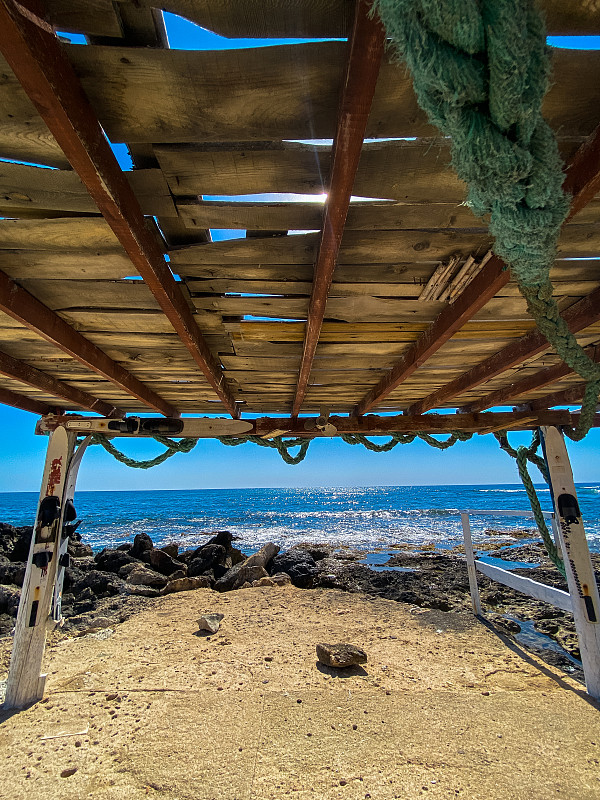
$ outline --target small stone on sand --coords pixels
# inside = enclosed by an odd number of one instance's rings
[[[219,630],[220,623],[224,617],[224,615],[219,613],[213,613],[202,616],[198,621],[199,630],[206,630],[213,634]]]
[[[364,650],[354,645],[346,643],[332,644],[319,643],[316,646],[317,657],[320,663],[335,668],[343,668],[368,662],[367,661],[367,655]]]

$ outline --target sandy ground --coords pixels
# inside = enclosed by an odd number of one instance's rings
[[[576,683],[520,649],[466,613],[442,613],[357,594],[287,587],[250,589],[220,595],[208,589],[166,596],[116,628],[58,642],[47,650],[48,679],[44,701],[19,713],[0,713],[0,798],[8,800],[27,797],[112,800],[158,797],[170,800],[276,800],[284,798],[347,800],[428,797],[486,799],[600,798],[600,712]],[[368,664],[338,672],[316,664],[315,646],[318,641],[355,643],[368,651]],[[196,618],[214,610],[226,614],[217,635],[198,634]]]

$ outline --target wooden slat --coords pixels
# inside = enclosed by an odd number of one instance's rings
[[[366,0],[357,0],[346,73],[333,148],[332,164],[321,234],[308,311],[302,357],[291,415],[297,416],[303,403],[326,309],[328,295],[339,253],[352,191],[385,44],[385,33],[379,17],[369,15],[370,7]]]
[[[203,27],[230,38],[243,37],[272,38],[311,38],[344,37],[349,36],[352,20],[352,3],[347,0],[305,0],[299,5],[283,0],[246,0],[242,3],[237,0],[144,0],[137,0],[140,4],[150,7],[158,7],[186,18]],[[548,32],[556,34],[591,35],[600,33],[600,25],[596,11],[592,3],[565,2],[561,0],[545,0],[540,4],[545,13]]]
[[[342,85],[346,48],[344,43],[328,42],[243,50],[189,52],[138,48],[66,46],[68,55],[103,126],[112,141],[173,143],[182,142],[333,138],[335,131],[337,102]],[[600,52],[560,50],[555,53],[555,81],[545,101],[544,112],[550,123],[565,136],[588,136],[597,122],[594,111],[600,100],[600,87],[594,77],[600,67]],[[418,107],[407,72],[387,57],[382,65],[366,136],[438,136]],[[251,92],[252,102],[246,101]]]
[[[77,389],[50,375],[39,370],[0,351],[0,373],[21,382],[52,395],[71,402],[80,407],[97,413],[103,416],[114,416],[122,413],[112,405],[103,402],[99,399]]]
[[[177,210],[186,224],[193,228],[211,228],[259,230],[310,230],[319,229],[322,219],[323,205],[319,203],[241,203],[197,202],[177,202]],[[352,203],[349,208],[346,223],[346,230],[371,230],[461,228],[485,227],[467,207],[441,203],[435,204],[410,204]]]
[[[69,354],[92,370],[123,389],[145,404],[168,416],[177,415],[176,410],[98,348],[69,325],[60,317],[0,272],[0,307],[4,312]]]
[[[123,33],[115,5],[111,0],[46,0],[46,6],[50,20],[57,29],[70,32],[78,32],[92,36],[121,37]]]
[[[551,604],[568,612],[572,612],[572,603],[569,593],[508,571],[481,561],[475,561],[476,569],[489,578],[535,599]]]
[[[0,248],[0,268],[12,278],[17,280],[36,279],[59,280],[71,279],[78,280],[116,280],[137,274],[124,250],[98,251],[89,251],[85,253],[41,250],[20,250]]]
[[[578,384],[542,397],[528,402],[526,405],[534,411],[538,411],[551,408],[555,406],[572,405],[579,403],[583,399],[587,384],[585,383],[578,383]]]
[[[52,32],[36,24],[35,18],[5,0],[0,5],[0,48],[41,115],[82,180],[134,265],[160,304],[165,314],[192,354],[196,362],[226,408],[233,416],[237,414],[235,402],[228,389],[219,365],[204,341],[193,316],[173,277],[156,240],[146,227],[140,207],[112,152],[102,129],[83,92],[79,82]],[[42,15],[37,4],[32,7]]]

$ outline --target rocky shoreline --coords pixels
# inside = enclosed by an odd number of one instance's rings
[[[223,592],[258,586],[284,586],[290,583],[300,588],[336,589],[410,604],[416,614],[422,609],[434,609],[444,612],[470,612],[471,606],[466,565],[461,548],[442,552],[434,550],[397,550],[374,569],[364,562],[366,553],[327,545],[299,544],[284,552],[270,542],[248,557],[234,546],[231,532],[221,531],[208,535],[204,545],[181,552],[176,542],[157,548],[146,534],[137,534],[132,543],[94,553],[75,531],[68,544],[70,563],[66,570],[63,596],[64,634],[85,635],[113,627],[165,594],[202,588]],[[578,645],[572,615],[524,596],[479,575],[480,590],[488,621],[500,632],[535,650],[537,655],[582,680]],[[10,636],[15,620],[32,532],[31,527],[16,528],[0,522],[0,637]],[[534,564],[533,568],[513,570],[540,582],[566,589],[563,579],[549,561],[541,544],[529,543],[511,547],[501,538],[498,544],[487,545],[487,554],[504,560]],[[598,578],[600,574],[600,555],[594,554],[593,559]]]

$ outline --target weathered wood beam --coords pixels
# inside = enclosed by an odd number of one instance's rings
[[[549,343],[539,330],[535,329],[530,333],[508,345],[454,380],[409,407],[406,413],[421,414],[483,383],[530,358],[550,348]],[[561,315],[573,333],[580,331],[600,320],[600,289],[598,289],[572,306]]]
[[[468,413],[482,411],[488,408],[505,405],[514,398],[551,384],[574,372],[567,364],[561,362],[560,364],[550,367],[528,376],[505,387],[499,389],[474,402],[462,407],[461,411]],[[600,364],[600,346],[591,346],[585,350],[589,357]]]
[[[55,410],[47,404],[21,394],[13,392],[7,389],[0,387],[0,403],[33,413],[39,415],[44,415],[52,413]]]
[[[291,415],[297,416],[304,400],[323,321],[326,305],[340,246],[372,101],[374,95],[385,43],[385,33],[379,18],[370,16],[370,3],[365,0],[357,0],[354,23],[349,46],[349,54],[334,143],[328,195],[325,205],[321,238],[315,269],[306,325],[302,358]]]
[[[364,414],[380,402],[403,382],[447,341],[455,332],[487,303],[510,280],[510,271],[497,256],[493,256],[479,273],[452,304],[448,306],[373,389],[368,392],[356,406],[355,414]],[[566,167],[566,175],[563,187],[573,197],[568,221],[592,200],[598,189],[600,178],[600,125],[577,151]],[[459,378],[420,401],[410,406],[406,413],[421,414],[450,398],[490,378],[491,374],[463,389]],[[540,349],[508,364],[494,374],[499,373],[549,347],[546,338],[538,334],[544,344]],[[512,344],[499,353],[506,352],[510,361]],[[477,367],[462,376],[468,384],[468,377]],[[485,361],[481,366],[491,361],[494,356]],[[520,341],[513,346],[518,350]],[[535,332],[530,335],[534,338]]]
[[[555,411],[543,410],[535,413],[529,410],[514,412],[487,412],[471,414],[437,414],[388,416],[366,415],[361,417],[351,416],[330,416],[327,421],[336,428],[337,434],[346,433],[358,433],[371,436],[384,436],[392,432],[410,433],[414,432],[447,434],[455,430],[485,433],[491,430],[516,430],[533,429],[542,425],[571,425],[576,423],[579,415],[562,410]],[[283,434],[311,438],[323,436],[315,427],[316,418],[293,418],[261,417],[254,421],[254,434],[265,436],[277,431]],[[595,426],[600,425],[600,413],[595,419]]]
[[[135,397],[146,405],[167,416],[177,416],[176,409],[86,338],[50,309],[0,271],[0,310],[7,314],[71,356],[87,367]]]
[[[225,381],[223,371],[200,333],[192,312],[171,272],[157,241],[147,227],[139,204],[113,153],[86,95],[52,28],[44,19],[44,9],[39,0],[25,0],[22,4],[12,0],[0,0],[0,50],[117,237],[183,342],[230,414],[237,416],[236,403]]]
[[[584,395],[587,384],[583,382],[569,388],[557,391],[553,393],[529,402],[526,406],[535,412],[539,413],[556,406],[579,404]]]
[[[16,359],[0,350],[0,374],[29,385],[44,392],[69,401],[77,406],[97,413],[103,416],[124,416],[125,412],[106,402],[72,386],[22,361]]]

